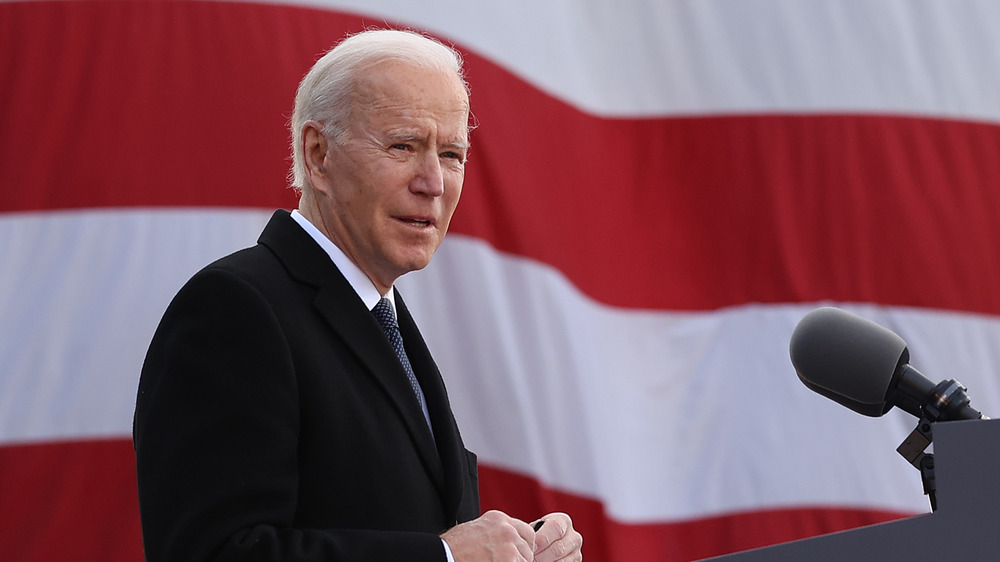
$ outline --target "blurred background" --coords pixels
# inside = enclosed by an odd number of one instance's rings
[[[896,410],[879,419],[862,417],[804,388],[788,360],[788,339],[799,318],[817,306],[838,305],[896,331],[909,343],[911,362],[932,379],[959,378],[984,414],[1000,413],[1000,3],[981,1],[580,0],[495,2],[282,0],[272,3],[176,0],[0,1],[0,538],[5,560],[142,560],[130,428],[139,369],[156,324],[173,294],[201,265],[253,243],[273,209],[298,203],[288,186],[288,121],[297,82],[316,59],[346,34],[374,26],[418,29],[457,47],[464,54],[477,123],[464,192],[450,235],[428,269],[408,275],[399,284],[442,370],[467,445],[479,455],[483,504],[530,521],[546,511],[568,511],[585,537],[588,561],[686,561],[928,512],[918,472],[894,451],[917,421]]]

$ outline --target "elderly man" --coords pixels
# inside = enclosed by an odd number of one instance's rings
[[[297,212],[276,211],[255,246],[221,259],[199,272],[183,287],[168,308],[150,346],[140,380],[134,428],[143,533],[147,560],[374,561],[581,560],[581,538],[566,514],[546,514],[540,528],[495,511],[480,516],[475,457],[462,443],[440,375],[394,283],[402,274],[425,267],[443,239],[460,196],[469,144],[469,98],[457,52],[415,33],[381,30],[351,36],[317,62],[300,84],[291,126],[295,183],[301,194]]]

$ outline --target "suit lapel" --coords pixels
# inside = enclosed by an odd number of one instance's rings
[[[461,471],[465,465],[462,461],[465,453],[442,378],[416,325],[397,288],[396,294],[397,316],[407,354],[424,392],[433,427],[436,443],[444,469],[444,474],[447,485],[447,493],[445,497],[446,514],[453,519],[457,513],[463,492],[462,488],[465,478]]]
[[[364,367],[367,375],[373,377],[384,391],[393,407],[402,418],[427,470],[444,496],[446,478],[440,457],[419,405],[403,369],[377,321],[327,255],[300,226],[296,224],[286,211],[277,211],[261,235],[259,242],[270,248],[285,265],[291,275],[302,283],[315,287],[316,295],[314,302],[317,311],[352,352]]]

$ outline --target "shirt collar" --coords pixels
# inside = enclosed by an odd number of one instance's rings
[[[369,310],[372,310],[382,297],[373,283],[355,263],[349,259],[345,253],[328,238],[302,214],[296,209],[291,212],[291,217],[311,236],[328,255]],[[389,300],[395,315],[394,287],[390,287],[386,295]]]

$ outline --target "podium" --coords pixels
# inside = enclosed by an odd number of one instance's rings
[[[1000,560],[1000,420],[970,420],[938,422],[933,425],[935,474],[937,493],[937,509],[931,513],[761,548],[705,559],[718,562],[773,562],[904,561]]]

